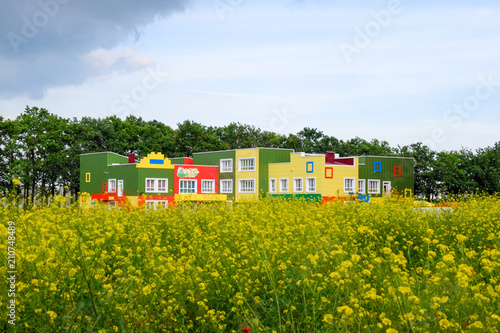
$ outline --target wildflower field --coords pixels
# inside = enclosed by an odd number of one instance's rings
[[[379,332],[499,332],[500,326],[500,201],[497,196],[478,196],[464,199],[452,209],[417,210],[411,201],[389,199],[379,204],[356,203],[348,204],[337,203],[319,204],[300,201],[265,200],[259,203],[229,207],[222,205],[183,206],[161,211],[68,208],[53,206],[25,211],[9,206],[0,206],[2,274],[7,277],[8,221],[14,221],[16,228],[16,327],[7,323],[8,284],[4,279],[0,292],[2,313],[0,331],[35,332]]]

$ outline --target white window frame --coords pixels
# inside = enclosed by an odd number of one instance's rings
[[[356,189],[356,183],[355,185],[356,178],[352,177],[344,177],[344,193],[354,193]],[[352,187],[348,187],[346,182],[349,180],[352,181]]]
[[[277,188],[276,185],[276,178],[272,178],[268,181],[270,181],[269,186],[269,192],[272,193],[276,193]],[[273,187],[273,183],[274,181],[274,185]]]
[[[168,192],[168,178],[146,178],[145,181],[145,192],[148,193],[164,193]],[[160,188],[160,181],[165,181],[165,186],[164,190]],[[152,181],[153,182],[153,186],[152,187],[148,187],[148,181]]]
[[[364,179],[358,179],[358,193],[363,194],[367,193],[366,192],[366,180]]]
[[[215,180],[211,179],[202,179],[201,182],[201,193],[215,193]],[[206,188],[203,187],[208,183],[212,184],[211,185],[211,190],[208,190],[208,192]]]
[[[302,177],[294,177],[293,180],[293,192],[296,193],[302,193],[304,188],[304,184],[303,179]],[[300,180],[300,189],[297,185],[296,187],[296,181],[299,180]]]
[[[197,180],[189,179],[179,179],[179,194],[197,194]],[[184,193],[180,191],[182,191],[181,184],[183,182],[194,182],[194,192],[192,193]]]
[[[116,193],[117,189],[117,184],[116,179],[108,179],[108,193]],[[113,186],[110,185],[113,184]]]
[[[156,181],[156,186],[157,192],[162,193],[168,192],[168,179],[166,178],[157,178]],[[165,182],[165,187],[160,187],[160,182]]]
[[[233,193],[233,180],[231,179],[221,179],[220,182],[220,187],[219,192],[222,193]],[[223,183],[228,183],[229,185],[229,190],[226,189],[225,191]]]
[[[367,190],[368,194],[380,194],[380,179],[368,179]],[[370,191],[370,182],[376,182],[378,183],[377,190],[376,192],[372,191]]]
[[[241,193],[255,193],[255,178],[250,178],[252,179],[239,179],[238,182],[238,192]],[[251,190],[243,190],[242,187],[242,182],[253,182],[253,189]]]
[[[226,173],[233,172],[233,159],[221,159],[220,162],[220,173]],[[228,168],[224,168],[224,162],[230,162],[230,167]]]
[[[255,162],[255,157],[248,157],[244,158],[239,158],[238,161],[238,170],[241,172],[248,172],[255,171],[256,169]],[[243,167],[243,161],[245,161],[246,160],[251,160],[253,161],[253,165],[250,169],[250,167]]]
[[[316,191],[316,177],[307,177],[306,180],[306,192],[311,193],[317,192]],[[314,182],[314,187],[312,190],[309,186],[309,180],[313,180]]]
[[[168,207],[168,200],[146,200],[145,203],[145,209],[148,210],[152,208],[154,209],[152,210],[163,209],[167,209]]]
[[[288,179],[289,178],[280,178],[279,181],[279,192],[282,193],[287,193],[289,192]],[[283,181],[287,181],[285,182],[286,184],[286,191],[284,190],[283,185]]]

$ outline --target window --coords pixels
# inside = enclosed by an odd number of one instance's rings
[[[163,192],[168,192],[168,179],[164,178],[146,178],[146,192],[158,192],[156,193]]]
[[[146,200],[145,205],[145,209],[151,210],[149,209],[156,210],[164,209],[168,208],[168,201],[166,200],[157,200],[159,201],[153,200]]]
[[[220,193],[232,193],[233,191],[232,186],[233,188],[233,183],[232,179],[226,179],[220,181]]]
[[[393,173],[395,177],[401,177],[401,166],[394,166],[394,168]]]
[[[294,178],[293,181],[293,192],[302,192],[303,190],[303,179],[301,178]]]
[[[86,173],[86,182],[90,182],[91,180],[91,173]]]
[[[314,171],[314,162],[306,162],[306,172],[309,173],[313,173]]]
[[[223,173],[228,172],[232,172],[233,170],[233,160],[231,159],[221,159],[220,162],[220,172]]]
[[[251,157],[253,158],[240,158],[239,161],[239,171],[255,171],[255,158]]]
[[[276,193],[276,180],[277,179],[273,178],[271,180],[270,178],[269,192],[274,193]]]
[[[316,178],[312,177],[313,178],[306,178],[306,192],[316,192]]]
[[[381,172],[382,168],[382,163],[380,162],[376,162],[378,161],[374,162],[374,172]]]
[[[333,178],[333,168],[331,167],[326,167],[325,170],[325,178]]]
[[[253,179],[243,179],[239,180],[239,192],[242,193],[254,193],[255,191],[255,180]]]
[[[146,179],[146,192],[154,192],[155,186],[155,180],[153,179]]]
[[[346,178],[348,177],[344,178],[344,192],[349,193],[354,192],[355,190],[355,178]]]
[[[283,193],[287,193],[288,191],[288,180],[287,178],[283,178],[281,179],[280,180],[280,186],[279,184],[280,188],[279,191]]]
[[[365,193],[366,191],[365,185],[366,180],[364,179],[359,179],[358,182],[358,193]]]
[[[195,194],[196,192],[196,180],[179,180],[179,193],[182,194]]]
[[[368,193],[371,194],[379,194],[380,192],[380,180],[368,180]]]
[[[215,180],[202,180],[201,183],[201,193],[215,193]]]
[[[116,193],[116,179],[108,179],[108,193]]]

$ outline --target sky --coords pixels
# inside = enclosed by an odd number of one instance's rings
[[[316,128],[327,135],[346,140],[356,137],[388,141],[393,146],[422,142],[437,151],[486,148],[500,141],[500,6],[497,1],[370,0],[361,1],[292,0],[26,0],[1,0],[0,9],[0,116],[13,120],[28,106],[42,107],[64,118],[99,117],[117,116],[124,119],[131,114],[147,121],[155,119],[175,128],[186,119],[210,126],[223,126],[236,121],[283,134],[296,133],[305,127]]]

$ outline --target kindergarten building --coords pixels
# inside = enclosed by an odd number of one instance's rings
[[[160,153],[152,153],[136,162],[134,155],[124,156],[109,152],[82,154],[80,158],[80,190],[83,204],[93,205],[99,202],[121,206],[126,205],[143,208],[165,208],[176,203],[189,202],[233,202],[237,203],[257,201],[262,196],[272,196],[288,198],[302,198],[319,201],[342,200],[353,200],[372,201],[395,192],[406,197],[412,196],[414,185],[414,159],[402,157],[379,157],[373,156],[341,157],[333,152],[322,154],[295,153],[292,149],[251,148],[243,149],[195,153],[189,158],[168,158]]]

